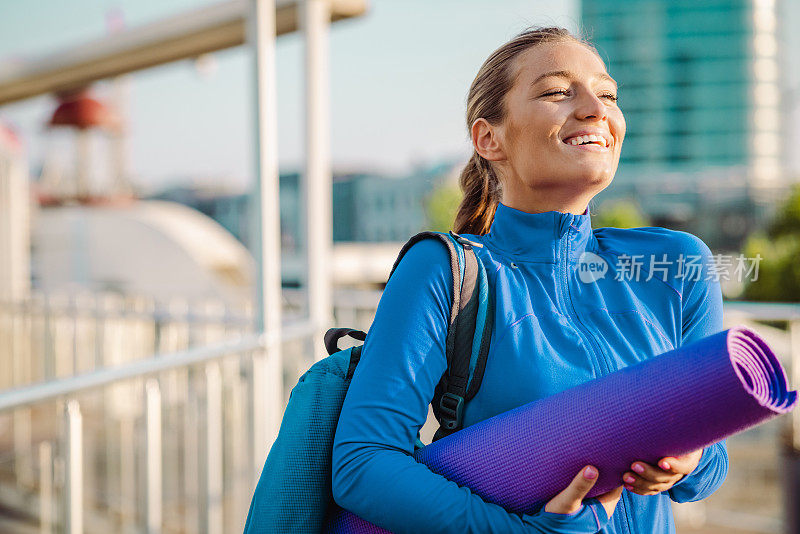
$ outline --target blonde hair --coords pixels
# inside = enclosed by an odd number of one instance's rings
[[[472,83],[468,94],[466,119],[468,133],[476,119],[483,118],[491,124],[498,124],[504,121],[506,116],[505,97],[513,86],[516,76],[513,68],[514,60],[523,52],[539,44],[555,42],[572,41],[584,44],[597,54],[595,49],[586,41],[578,38],[565,29],[558,27],[531,28],[519,34],[493,52],[482,65]],[[501,184],[492,164],[473,150],[473,154],[461,173],[459,182],[463,197],[457,212],[454,225],[454,232],[482,235],[488,232],[501,196]]]

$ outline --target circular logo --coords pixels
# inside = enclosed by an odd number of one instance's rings
[[[581,254],[578,263],[578,272],[580,280],[585,283],[590,283],[605,277],[608,271],[608,264],[603,258],[591,252],[586,251]]]

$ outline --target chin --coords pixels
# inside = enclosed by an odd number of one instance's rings
[[[578,175],[575,180],[575,183],[581,183],[583,188],[590,187],[595,187],[604,188],[608,186],[613,179],[614,175],[613,169],[605,168],[603,169],[598,169],[586,170]]]

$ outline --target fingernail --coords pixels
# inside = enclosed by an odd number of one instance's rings
[[[671,466],[670,465],[668,462],[664,461],[659,465],[665,470],[669,470]]]
[[[589,479],[593,479],[597,477],[597,470],[590,466],[590,467],[585,468],[583,475],[584,475],[584,478]]]
[[[633,470],[640,474],[644,472],[644,467],[640,464],[633,464],[632,469],[633,467]]]
[[[630,485],[626,484],[625,486],[624,484],[625,489],[628,489],[626,490],[632,491],[633,489],[634,488]]]
[[[626,475],[623,480],[628,483],[631,484],[632,484],[635,482],[635,478],[629,475]]]

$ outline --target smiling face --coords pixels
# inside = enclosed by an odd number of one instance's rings
[[[617,87],[599,57],[585,45],[575,41],[543,43],[528,49],[515,59],[511,72],[517,76],[505,99],[505,121],[492,125],[484,119],[477,119],[472,127],[473,141],[477,151],[485,158],[493,162],[503,185],[503,203],[520,210],[532,212],[554,210],[565,212],[582,213],[593,196],[608,186],[616,172],[625,131],[625,121],[616,101]]]

